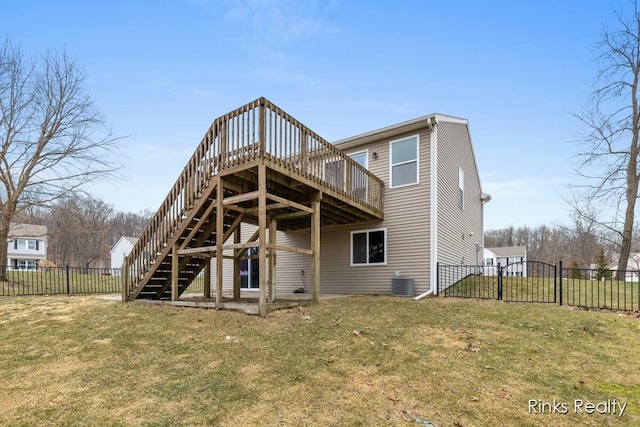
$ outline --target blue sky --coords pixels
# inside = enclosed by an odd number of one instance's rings
[[[485,208],[485,229],[510,226],[570,223],[570,212],[562,198],[568,196],[568,185],[578,179],[572,172],[572,157],[578,150],[579,122],[573,117],[588,98],[596,72],[594,44],[600,39],[604,25],[615,26],[615,16],[609,1],[568,0],[468,1],[352,1],[258,0],[90,1],[0,0],[0,36],[8,36],[31,56],[46,49],[65,49],[86,70],[88,90],[117,135],[130,135],[122,143],[124,171],[122,181],[95,186],[90,191],[123,212],[157,209],[214,118],[263,95],[331,142],[343,138],[435,112],[468,118],[483,189],[494,197]]]

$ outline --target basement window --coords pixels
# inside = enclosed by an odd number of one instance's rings
[[[380,229],[376,229],[356,231],[351,232],[351,266],[376,265],[386,265],[386,227]]]

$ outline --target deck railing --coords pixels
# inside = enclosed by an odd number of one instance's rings
[[[314,182],[333,191],[334,195],[375,212],[381,213],[383,208],[383,182],[351,158],[266,99],[260,98],[214,120],[214,121],[165,199],[123,264],[124,288],[124,298],[132,295],[159,255],[168,250],[167,246],[180,222],[186,219],[190,209],[210,184],[211,178],[223,170],[242,166],[262,158],[281,170]]]

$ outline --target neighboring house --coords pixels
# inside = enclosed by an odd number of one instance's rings
[[[497,275],[498,264],[501,267],[504,275],[527,277],[527,252],[525,246],[514,246],[512,247],[506,247],[484,248],[483,253],[485,275]]]
[[[8,243],[7,266],[11,269],[30,270],[36,270],[38,261],[47,259],[47,226],[39,225],[16,223],[12,223],[10,227]]]
[[[122,236],[116,243],[113,247],[110,252],[111,262],[111,269],[114,269],[113,274],[118,275],[120,270],[122,267],[124,259],[131,251],[138,240],[136,237],[132,237]]]
[[[640,274],[640,253],[630,253],[629,258],[627,262],[625,277],[625,281],[630,282],[638,282]],[[612,262],[607,264],[606,268],[613,272],[618,271],[618,263],[619,255],[617,255]],[[595,264],[591,264],[590,267],[593,270],[597,270],[599,265]],[[613,273],[611,277],[617,277]]]
[[[433,291],[436,280],[436,263],[477,265],[482,260],[483,204],[491,199],[482,191],[467,120],[439,114],[433,114],[338,141],[333,144],[384,182],[384,220],[321,227],[320,288],[323,293],[390,294],[391,279],[397,276],[414,279],[414,296]],[[301,288],[310,291],[311,259],[307,256],[290,252],[278,252],[277,292],[289,292]],[[258,290],[258,261],[256,255],[248,252],[249,259],[242,260],[241,282],[243,290]],[[278,232],[278,244],[300,248],[311,247],[309,230]],[[338,160],[324,164],[324,180],[335,185],[345,185],[345,164]],[[225,263],[224,288],[233,288],[232,261]],[[241,241],[245,241],[256,232],[257,226],[243,223]],[[353,193],[366,191],[365,184],[351,183]],[[212,279],[215,283],[215,260],[212,269]]]

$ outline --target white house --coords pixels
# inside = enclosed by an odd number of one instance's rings
[[[38,261],[47,259],[47,226],[39,225],[16,223],[11,223],[8,242],[7,265],[10,269],[31,270],[36,270]]]
[[[503,274],[513,276],[518,276],[527,277],[527,252],[525,246],[513,246],[511,247],[505,247],[483,248],[483,254],[485,275],[497,275],[497,271],[498,263],[503,269]]]
[[[638,282],[640,277],[640,253],[630,253],[627,263],[626,271],[625,276],[625,281],[630,282]],[[618,265],[619,255],[616,255],[611,262],[607,264],[606,268],[614,272],[618,271]],[[594,263],[589,266],[593,270],[598,270],[598,265]],[[612,277],[617,277],[617,274],[612,274]]]
[[[136,237],[132,237],[122,236],[113,247],[110,252],[111,262],[111,269],[121,269],[125,258],[131,251],[138,240]],[[119,270],[114,270],[113,274],[119,275]]]

